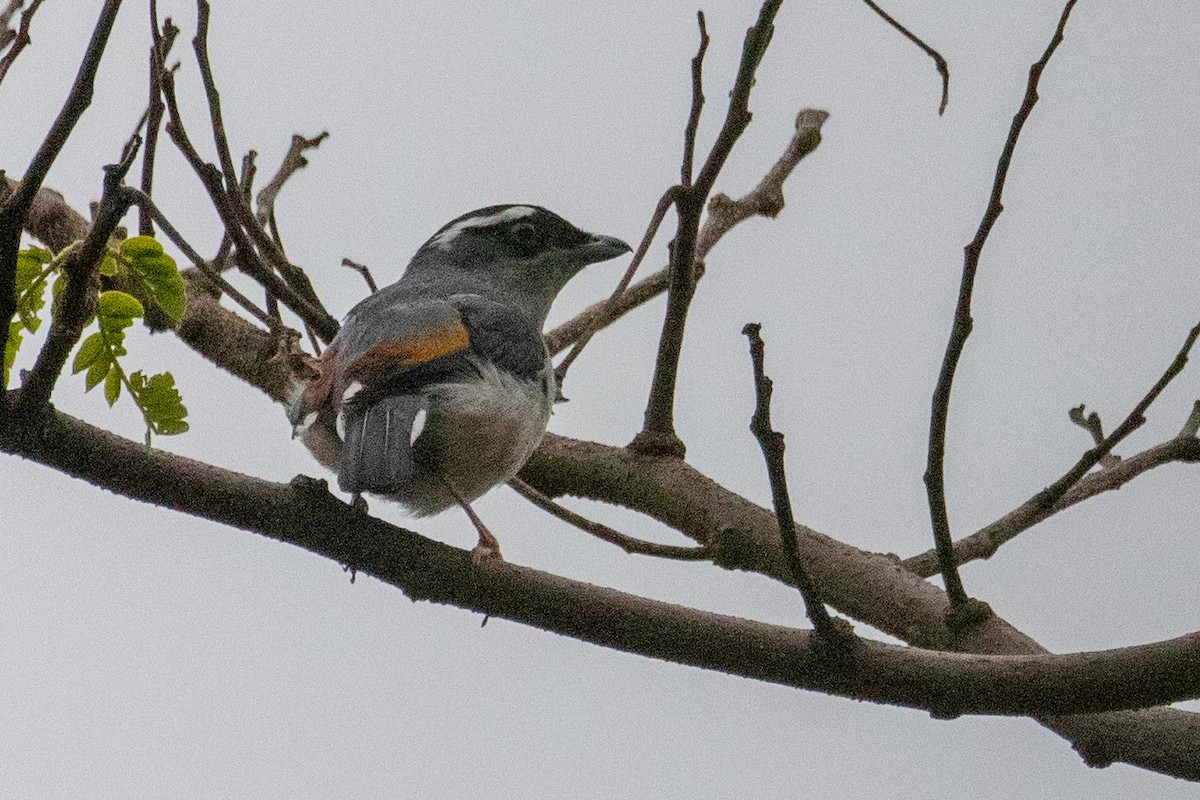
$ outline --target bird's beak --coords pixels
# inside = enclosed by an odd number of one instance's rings
[[[574,249],[574,253],[581,265],[585,265],[610,260],[633,250],[627,243],[614,237],[595,234],[591,234],[589,239],[585,243]]]

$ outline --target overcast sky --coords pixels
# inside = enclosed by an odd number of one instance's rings
[[[925,714],[831,698],[622,654],[463,611],[408,602],[398,591],[292,547],[110,495],[7,456],[0,463],[6,510],[0,538],[0,793],[6,797],[504,798],[939,797],[1115,798],[1192,796],[1191,786],[1125,766],[1092,771],[1058,738],[1027,719],[932,720]],[[785,3],[751,103],[754,119],[716,188],[740,196],[786,145],[797,109],[829,110],[823,146],[795,171],[780,218],[743,224],[712,253],[690,317],[679,392],[678,426],[694,466],[759,503],[770,498],[757,447],[746,428],[753,402],[742,324],[761,321],[799,520],[860,548],[911,555],[931,546],[922,476],[930,395],[946,341],[965,243],[974,235],[1009,121],[1062,8],[1059,2],[895,2],[894,13],[946,55],[953,75],[948,113],[937,117],[938,79],[929,60],[854,0]],[[381,283],[395,279],[413,250],[446,221],[477,206],[518,201],[546,205],[584,228],[637,242],[659,194],[677,178],[696,32],[693,3],[260,3],[214,3],[210,46],[234,150],[258,150],[260,176],[273,172],[293,132],[331,134],[277,204],[285,244],[338,317],[363,296],[362,282],[338,265],[344,256],[369,264]],[[1197,269],[1200,14],[1192,2],[1136,4],[1082,0],[1042,84],[1042,100],[1021,141],[1000,220],[981,262],[972,335],[955,385],[947,462],[951,525],[963,535],[1002,515],[1061,474],[1091,442],[1065,415],[1081,402],[1115,426],[1161,373],[1200,314]],[[963,573],[968,591],[1047,647],[1063,653],[1153,641],[1195,630],[1200,608],[1197,467],[1171,466],[1054,518]],[[477,504],[511,561],[673,602],[779,623],[801,624],[797,594],[762,577],[628,556],[542,514],[502,487]],[[173,370],[191,412],[191,433],[156,445],[272,481],[322,472],[290,434],[283,412],[166,336],[133,335],[128,348],[139,366]],[[597,337],[573,369],[550,430],[620,446],[639,429],[662,312],[661,300]],[[21,174],[61,104],[96,17],[92,2],[48,0],[34,19],[34,41],[0,87],[0,168]],[[85,210],[145,105],[146,4],[127,0],[100,71],[95,100],[46,182]],[[703,153],[719,126],[742,40],[758,2],[709,2]],[[156,195],[200,252],[215,252],[220,228],[196,180],[164,141]],[[1174,435],[1200,393],[1195,366],[1164,394],[1125,455]],[[139,416],[66,378],[54,396],[59,408],[136,440]],[[175,49],[193,139],[206,139],[189,42],[196,21],[190,3],[161,1],[184,31]],[[552,323],[607,295],[627,260],[593,266],[559,297]],[[458,511],[414,523],[378,501],[371,512],[467,548],[475,534]],[[569,503],[634,535],[679,541],[646,518],[580,502]],[[665,263],[665,235],[647,262]]]

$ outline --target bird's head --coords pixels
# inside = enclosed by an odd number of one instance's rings
[[[452,272],[469,277],[472,284],[485,286],[527,307],[538,320],[544,320],[552,301],[568,280],[589,264],[611,259],[630,251],[630,246],[617,238],[584,232],[549,210],[533,205],[496,205],[467,213],[446,224],[419,249],[408,269],[410,275],[427,277],[444,276]]]

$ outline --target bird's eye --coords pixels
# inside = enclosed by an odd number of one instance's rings
[[[511,227],[511,234],[517,243],[525,247],[530,247],[535,243],[536,237],[536,232],[534,226],[529,223],[525,222],[516,224]]]

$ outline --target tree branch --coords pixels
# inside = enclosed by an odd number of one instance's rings
[[[948,64],[941,54],[927,44],[871,0],[863,0],[866,5],[887,23],[926,53],[934,62],[942,81],[942,92],[938,112],[939,116],[943,115],[948,104],[949,83],[950,79]]]
[[[275,200],[288,179],[297,172],[307,166],[309,162],[303,155],[306,150],[317,148],[329,135],[328,131],[323,131],[315,137],[306,138],[298,134],[293,134],[288,150],[278,170],[264,188],[259,191],[256,200],[257,211],[256,217],[260,225],[270,228],[276,243],[282,252],[282,244],[275,218]]]
[[[96,74],[122,0],[105,0],[75,80],[63,106],[26,171],[20,183],[0,207],[0,353],[5,352],[9,330],[8,324],[16,310],[15,280],[17,255],[22,228],[31,204],[51,166],[80,118],[91,102]],[[6,409],[7,396],[3,391],[5,387],[0,383],[0,414]]]
[[[1002,196],[1007,175],[1019,136],[1038,99],[1038,85],[1044,68],[1062,40],[1065,26],[1076,0],[1068,0],[1050,42],[1043,55],[1031,68],[1024,98],[1014,118],[997,167],[988,204],[974,239],[964,248],[964,264],[952,329],[933,396],[925,480],[935,547],[938,553],[940,570],[953,608],[962,607],[969,601],[953,556],[953,543],[946,504],[944,480],[945,439],[952,385],[958,362],[973,326],[971,303],[975,277],[981,253],[991,230],[1003,209]]]
[[[44,0],[32,0],[30,6],[22,12],[17,32],[12,32],[8,27],[12,16],[23,4],[23,0],[11,0],[8,6],[0,16],[0,51],[8,46],[8,50],[0,59],[0,83],[2,83],[12,65],[20,54],[31,42],[29,31],[33,17]]]
[[[756,399],[756,404],[749,427],[759,444],[765,460],[782,547],[791,572],[791,579],[801,593],[807,615],[819,635],[830,638],[838,635],[838,631],[827,611],[816,585],[811,578],[798,552],[797,535],[786,476],[784,459],[785,443],[783,434],[773,430],[771,420],[771,401],[773,393],[773,381],[764,373],[765,345],[760,335],[761,325],[752,323],[745,325],[742,332],[749,340]]]
[[[555,502],[519,478],[512,478],[508,484],[520,495],[538,507],[565,522],[601,540],[617,546],[629,554],[640,554],[675,560],[709,560],[709,555],[707,547],[684,547],[660,544],[639,539],[629,536],[600,523],[588,519]]]
[[[0,430],[0,447],[121,494],[262,534],[338,561],[401,589],[412,599],[443,603],[537,627],[614,649],[776,683],[877,702],[926,709],[938,715],[1091,712],[1200,696],[1200,633],[1154,644],[1094,653],[986,657],[929,651],[863,641],[849,660],[832,658],[809,633],[650,600],[503,562],[483,569],[474,566],[468,553],[366,516],[328,494],[322,482],[300,477],[288,485],[266,482],[160,451],[155,451],[55,412],[41,437],[24,437],[10,426]]]
[[[784,207],[782,187],[800,160],[821,143],[820,129],[829,116],[827,112],[815,109],[803,109],[797,116],[796,129],[783,154],[754,188],[739,200],[732,200],[720,192],[710,200],[708,214],[698,236],[693,272],[697,282],[703,275],[705,258],[725,235],[740,223],[756,215],[774,218]],[[594,333],[620,319],[623,315],[656,297],[667,289],[670,281],[670,265],[638,282],[621,288],[608,299],[592,305],[576,316],[546,334],[547,345],[551,353],[557,353],[572,343],[589,339]],[[672,199],[674,190],[669,190],[660,201],[651,224],[626,274],[630,280],[641,260],[638,256],[647,249],[660,212],[664,215],[669,207],[668,196]]]
[[[695,290],[694,264],[700,219],[705,203],[719,173],[736,142],[751,120],[748,104],[754,78],[774,31],[773,21],[783,0],[768,0],[762,5],[757,22],[747,32],[738,73],[731,93],[729,106],[723,126],[694,184],[681,187],[676,197],[678,224],[672,248],[667,307],[643,428],[629,446],[643,455],[683,457],[686,449],[674,430],[673,415],[677,374],[688,310]],[[693,95],[702,98],[702,91]]]
[[[123,190],[122,181],[132,164],[141,141],[135,134],[118,164],[106,166],[103,192],[94,223],[79,247],[68,255],[62,268],[67,281],[51,323],[47,338],[22,386],[16,410],[19,415],[30,417],[46,408],[54,387],[71,351],[78,342],[85,326],[94,315],[100,263],[105,254],[110,238],[132,204],[132,198]]]

